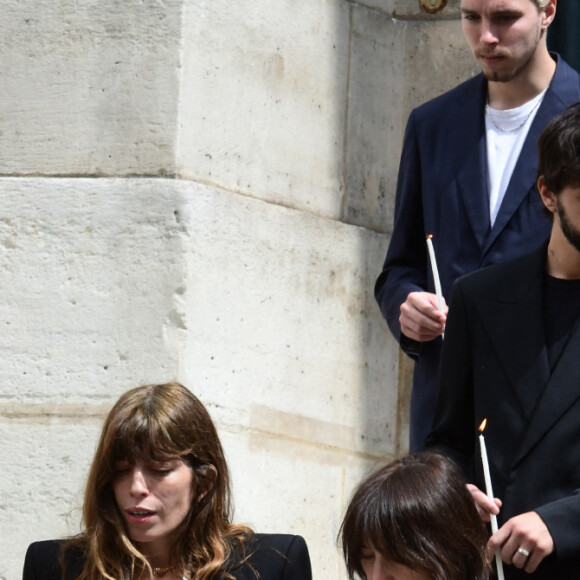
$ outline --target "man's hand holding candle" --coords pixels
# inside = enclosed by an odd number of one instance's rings
[[[537,513],[532,511],[514,517],[507,521],[496,533],[492,535],[488,543],[488,553],[492,557],[497,550],[501,549],[502,560],[508,564],[512,564],[528,573],[533,573],[544,558],[553,552],[554,546],[552,537],[542,518]]]
[[[528,512],[509,519],[495,534],[490,537],[487,548],[489,560],[492,560],[497,550],[501,550],[502,560],[507,564],[512,564],[528,573],[534,572],[542,560],[554,551],[553,540],[548,529],[540,516],[535,512]],[[491,514],[497,515],[502,501],[495,497],[492,502],[486,494],[473,484],[466,484],[472,495],[477,508],[483,521],[489,522]]]
[[[490,522],[490,515],[498,515],[502,504],[500,499],[496,498],[492,501],[485,492],[481,491],[478,487],[473,484],[466,484],[466,486],[472,495],[477,509],[483,521]]]
[[[443,299],[444,309],[444,313],[440,310],[436,294],[418,291],[409,293],[405,302],[401,305],[400,309],[401,313],[399,319],[402,333],[407,337],[418,342],[425,342],[433,340],[444,333],[448,309]]]

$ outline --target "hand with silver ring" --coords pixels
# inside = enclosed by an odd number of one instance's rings
[[[524,571],[529,574],[534,573],[544,558],[554,552],[555,546],[551,535],[541,516],[536,512],[527,512],[511,518],[501,526],[499,530],[491,536],[488,542],[487,552],[490,563],[497,550],[501,550],[502,560],[507,564]]]

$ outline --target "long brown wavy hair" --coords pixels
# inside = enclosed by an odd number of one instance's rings
[[[247,543],[253,533],[248,527],[231,523],[232,506],[230,492],[230,479],[222,447],[214,425],[205,407],[187,388],[177,382],[138,387],[123,394],[107,416],[90,471],[84,497],[83,512],[84,532],[65,544],[63,554],[72,549],[81,550],[85,558],[84,570],[78,580],[123,580],[127,572],[146,570],[153,577],[152,570],[146,559],[128,536],[124,521],[115,501],[112,485],[115,460],[154,462],[181,459],[193,470],[196,493],[172,551],[171,564],[175,570],[188,571],[193,580],[210,580],[218,577],[233,578],[226,570],[228,561],[236,554],[236,559],[244,560]],[[63,579],[66,572],[63,564]]]

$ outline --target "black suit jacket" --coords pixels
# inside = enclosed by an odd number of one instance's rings
[[[533,121],[514,170],[494,225],[490,226],[485,121],[487,83],[481,74],[414,110],[409,117],[404,140],[397,185],[394,228],[384,265],[375,287],[375,296],[393,334],[405,351],[416,358],[411,403],[411,451],[420,449],[431,427],[436,393],[436,380],[442,339],[420,344],[404,338],[399,323],[400,307],[411,291],[435,291],[425,240],[427,234],[432,234],[443,294],[448,304],[453,282],[460,276],[490,265],[504,262],[530,252],[549,236],[550,224],[542,215],[543,206],[536,187],[537,156],[537,140],[547,123],[571,104],[580,101],[580,76],[559,57],[556,72]]]
[[[247,562],[239,567],[234,563],[228,571],[238,580],[312,580],[310,560],[307,545],[301,536],[281,534],[256,534],[252,537],[248,550],[251,554]],[[61,580],[61,569],[59,563],[59,556],[63,542],[58,539],[32,543],[28,549],[24,563],[23,580]],[[81,574],[84,564],[84,559],[81,552],[67,552],[67,580],[75,580]]]
[[[533,253],[504,264],[493,266],[462,278],[454,285],[442,354],[434,425],[426,446],[439,448],[454,458],[481,489],[485,489],[481,465],[478,427],[485,417],[488,423],[484,434],[488,451],[494,495],[504,501],[499,518],[500,525],[512,516],[535,510],[544,520],[554,540],[556,553],[545,560],[534,574],[528,575],[510,566],[506,568],[506,579],[578,580],[580,576],[580,329],[577,324],[551,374],[544,337],[542,305],[546,249],[544,245]]]

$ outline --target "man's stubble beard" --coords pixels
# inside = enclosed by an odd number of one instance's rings
[[[580,253],[580,230],[575,227],[569,219],[563,206],[556,196],[556,201],[557,213],[559,217],[562,232],[567,241]]]
[[[543,30],[539,28],[533,49],[526,60],[515,68],[514,70],[502,73],[496,71],[487,73],[483,70],[482,71],[486,79],[491,82],[505,83],[513,80],[522,74],[530,65],[530,63],[536,54],[541,39],[543,35]]]

